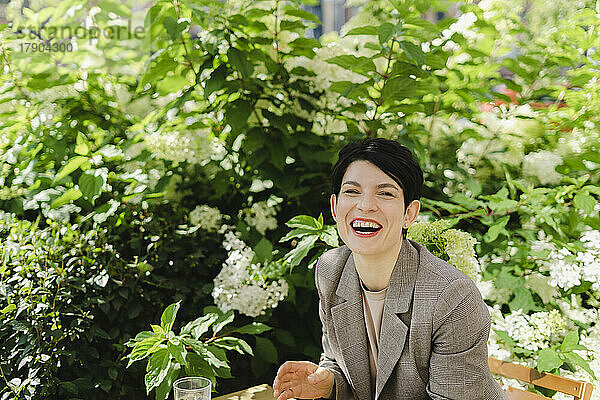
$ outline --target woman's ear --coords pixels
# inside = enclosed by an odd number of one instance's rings
[[[330,201],[331,213],[334,220],[336,220],[336,201],[337,201],[335,193],[330,196]]]
[[[405,217],[404,224],[407,228],[414,223],[417,218],[419,214],[420,208],[420,202],[417,200],[413,200],[406,209],[405,213]]]

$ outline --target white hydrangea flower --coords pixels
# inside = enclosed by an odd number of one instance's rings
[[[477,16],[472,12],[468,12],[459,16],[458,20],[452,24],[446,29],[442,33],[443,38],[450,38],[454,33],[458,33],[462,34],[465,38],[470,39],[475,39],[478,37],[477,33],[470,29],[474,25],[477,20]]]
[[[81,210],[81,208],[72,203],[61,206],[57,208],[52,209],[48,204],[42,202],[42,212],[45,217],[58,222],[65,224],[69,222],[71,214],[78,214]]]
[[[277,220],[275,217],[277,212],[274,206],[269,206],[268,201],[263,201],[252,204],[251,208],[242,210],[241,213],[244,217],[244,219],[249,225],[254,227],[258,232],[264,235],[267,230],[272,230],[277,228]]]
[[[226,231],[223,246],[228,252],[228,257],[224,263],[221,271],[214,280],[214,288],[212,294],[216,305],[224,311],[235,310],[252,317],[264,314],[267,309],[274,308],[287,296],[289,288],[287,282],[283,279],[266,283],[260,272],[260,264],[252,263],[254,256],[254,251],[239,239],[240,234],[236,232]]]
[[[539,312],[528,315],[518,310],[504,316],[495,316],[492,322],[492,328],[505,331],[519,346],[529,350],[536,351],[549,346],[550,344],[560,342],[566,333],[568,327],[565,319],[558,310],[554,310],[547,312]]]
[[[548,264],[551,279],[549,282],[552,287],[559,287],[565,290],[567,290],[573,287],[581,284],[581,272],[578,265],[567,261],[565,259],[553,258]]]
[[[562,299],[557,299],[556,302],[560,308],[564,316],[572,320],[580,322],[584,324],[589,324],[597,321],[598,315],[598,310],[594,309],[590,309],[582,307],[582,300],[580,295],[573,294],[571,297],[571,303],[568,302]]]
[[[546,150],[542,150],[538,152],[533,152],[526,155],[523,160],[523,173],[537,177],[542,185],[551,184],[556,184],[560,182],[562,175],[555,171],[555,167],[562,164],[562,158],[557,154]]]
[[[484,281],[477,279],[475,282],[481,294],[484,299],[489,300],[498,305],[503,304],[507,304],[512,296],[512,290],[508,288],[499,288],[495,287],[492,280]]]
[[[445,243],[445,251],[449,258],[448,262],[456,267],[472,279],[475,280],[478,275],[481,271],[480,265],[476,257],[474,247],[477,242],[476,239],[466,232],[461,231],[454,229],[448,229],[442,233]]]
[[[190,224],[194,226],[198,226],[203,229],[210,232],[213,231],[217,231],[221,225],[222,220],[222,216],[218,208],[211,207],[207,205],[200,205],[190,212],[189,217]]]
[[[144,139],[147,149],[158,157],[167,160],[178,162],[182,162],[199,163],[211,155],[212,140],[209,139],[210,129],[206,128],[201,130],[186,130],[185,132],[173,131],[164,132],[159,130],[147,134]]]

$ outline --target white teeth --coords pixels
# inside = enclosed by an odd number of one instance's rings
[[[357,220],[352,222],[352,226],[356,228],[356,227],[369,228],[381,228],[381,225],[378,224],[374,222],[360,221]]]

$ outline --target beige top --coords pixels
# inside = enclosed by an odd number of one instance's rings
[[[369,360],[371,379],[372,393],[375,387],[377,371],[378,347],[382,317],[387,288],[375,292],[367,289],[361,281],[363,305],[365,324],[367,332],[369,352]]]

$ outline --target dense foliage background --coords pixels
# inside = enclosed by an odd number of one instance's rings
[[[319,253],[338,244],[337,232],[328,222],[329,175],[338,150],[351,140],[380,136],[397,140],[415,152],[426,174],[422,218],[408,234],[441,250],[438,254],[473,276],[490,308],[493,326],[489,355],[600,385],[600,328],[597,323],[600,300],[599,113],[600,99],[598,61],[600,3],[586,0],[550,5],[540,0],[485,0],[460,4],[459,17],[430,22],[423,15],[445,11],[450,2],[434,0],[361,1],[361,11],[338,33],[310,39],[305,32],[320,22],[296,1],[157,0],[148,7],[114,1],[10,1],[0,36],[2,71],[0,79],[0,369],[0,398],[147,398],[147,389],[163,399],[176,376],[195,374],[211,375],[220,394],[272,380],[278,364],[288,359],[319,359],[320,335],[312,268]]]

